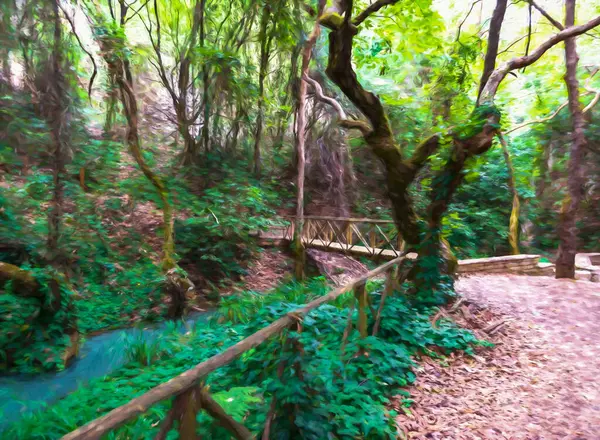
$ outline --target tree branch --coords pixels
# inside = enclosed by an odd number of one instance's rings
[[[562,104],[550,115],[546,117],[540,119],[528,121],[518,125],[505,132],[504,134],[508,134],[518,130],[529,125],[547,122],[557,116],[560,111],[568,105],[568,101]]]
[[[320,84],[315,80],[311,78],[307,75],[303,75],[302,79],[312,86],[318,99],[328,104],[334,108],[338,115],[341,120],[345,120],[346,116],[345,112],[340,104],[334,99],[330,97],[324,95],[323,90]]]
[[[71,27],[73,33],[79,45],[83,52],[87,54],[91,61],[93,66],[93,72],[90,78],[88,86],[88,97],[91,103],[92,89],[94,80],[97,75],[97,65],[95,60],[92,54],[85,47],[76,31],[75,25],[72,19],[62,5],[58,3],[59,8],[61,9],[65,17],[69,23]]]
[[[544,53],[557,44],[569,38],[578,36],[600,25],[600,16],[597,17],[582,25],[570,27],[563,30],[552,36],[539,46],[527,56],[517,57],[503,64],[492,72],[481,94],[480,102],[492,104],[495,95],[500,84],[509,72],[528,66],[540,59]]]
[[[438,134],[434,134],[417,146],[409,162],[413,168],[417,171],[422,167],[429,157],[436,151],[439,146],[439,142],[442,137]]]
[[[500,34],[507,6],[507,0],[497,0],[496,6],[493,12],[490,24],[487,49],[484,61],[484,68],[481,77],[477,100],[478,103],[484,88],[495,68],[496,60],[498,53]]]
[[[459,25],[456,38],[455,42],[456,41],[460,43],[460,36],[462,28],[462,27],[470,15],[474,8],[476,4],[480,3],[483,0],[475,0],[471,5],[470,9],[469,10],[464,18]]]
[[[564,30],[564,28],[562,24],[556,20],[551,16],[541,7],[533,0],[527,0],[530,5],[531,6],[532,6],[537,10],[553,25],[560,30]]]
[[[384,7],[388,5],[392,5],[398,2],[400,0],[377,0],[356,16],[356,17],[352,22],[354,26],[358,26],[364,21],[372,14],[378,11]]]
[[[597,90],[590,87],[590,83],[592,79],[600,70],[600,68],[596,68],[596,70],[590,74],[585,83],[584,88],[588,93],[594,93],[595,95],[588,105],[582,110],[583,113],[587,113],[589,111],[597,104],[600,99],[600,90]]]

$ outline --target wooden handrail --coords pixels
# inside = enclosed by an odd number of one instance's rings
[[[390,270],[393,266],[401,263],[407,257],[402,255],[353,280],[346,285],[326,294],[287,314],[227,349],[164,383],[160,384],[138,397],[100,417],[63,436],[62,440],[84,440],[98,439],[104,434],[119,427],[131,419],[144,413],[152,406],[157,403],[185,392],[196,386],[200,379],[216,369],[228,364],[245,352],[261,344],[272,336],[278,334],[287,328],[291,327],[311,311],[332,300],[365,284],[367,280]]]
[[[356,218],[342,217],[320,216],[304,216],[303,219],[314,220],[323,220],[345,222],[352,222],[356,223],[358,222],[362,223],[385,224],[394,224],[393,220],[374,219],[366,218]],[[295,216],[282,216],[282,218],[291,219],[295,219]]]

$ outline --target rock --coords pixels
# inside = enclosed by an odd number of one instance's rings
[[[71,364],[75,359],[78,355],[79,351],[79,333],[76,331],[69,335],[70,343],[61,356],[61,358],[65,366],[65,368]]]

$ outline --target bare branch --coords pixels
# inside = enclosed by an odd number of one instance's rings
[[[498,52],[498,55],[508,52],[515,44],[517,44],[524,39],[530,37],[530,35],[528,34],[523,36],[522,36],[517,39],[510,44],[504,49],[503,50]],[[537,32],[532,32],[532,34],[535,34]]]
[[[480,3],[481,1],[482,0],[477,0],[472,3],[470,8],[464,18],[459,25],[458,28],[456,39],[457,42],[460,42],[460,36],[462,28],[462,27],[470,15],[474,8],[476,4]]]
[[[600,90],[597,90],[590,87],[590,83],[592,79],[600,70],[600,68],[596,68],[594,72],[592,72],[585,82],[584,89],[589,93],[594,93],[595,95],[588,105],[582,110],[583,113],[587,113],[589,111],[597,104],[600,99]]]
[[[564,26],[559,22],[556,20],[551,16],[541,7],[533,0],[527,0],[530,5],[531,6],[532,6],[537,10],[553,25],[560,30],[564,30]]]
[[[378,11],[384,7],[388,5],[392,5],[398,2],[400,0],[377,0],[369,6],[366,9],[356,16],[352,22],[353,26],[358,26],[364,21],[372,14]]]
[[[493,102],[494,97],[500,84],[509,72],[528,66],[532,64],[542,57],[544,53],[557,44],[569,38],[578,36],[600,25],[600,16],[598,16],[585,24],[571,27],[565,29],[552,36],[539,46],[527,56],[517,57],[503,64],[492,72],[482,92],[480,101],[489,103]]]
[[[92,54],[85,47],[76,31],[75,25],[72,19],[64,8],[59,1],[58,6],[62,11],[70,25],[73,33],[81,49],[87,54],[91,61],[93,66],[93,72],[90,78],[88,86],[88,97],[91,102],[92,95],[92,89],[95,77],[97,76],[97,65],[95,60]]]
[[[525,51],[525,55],[526,57],[529,53],[530,46],[531,42],[532,28],[532,5],[530,2],[528,10],[528,26],[527,41]],[[525,69],[523,69],[524,73]]]
[[[533,120],[528,121],[520,124],[506,131],[504,134],[508,134],[518,130],[525,127],[529,125],[542,123],[547,122],[552,119],[556,117],[560,112],[560,111],[568,105],[568,100],[562,104],[551,114],[545,117],[539,119]],[[590,111],[600,100],[600,90],[589,88],[589,86],[586,82],[585,90],[586,88],[586,94],[594,94],[594,96],[588,104],[582,111],[584,114]]]
[[[531,120],[518,125],[507,131],[503,134],[508,134],[530,125],[534,124],[543,123],[548,121],[552,119],[558,115],[560,111],[568,105],[568,102],[564,102],[550,115],[541,119]]]

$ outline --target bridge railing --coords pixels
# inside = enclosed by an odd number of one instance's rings
[[[400,268],[406,260],[406,256],[399,256],[343,286],[332,291],[281,317],[272,323],[225,350],[166,382],[155,387],[138,397],[64,436],[62,440],[81,440],[98,439],[105,434],[114,430],[148,411],[151,406],[167,400],[172,400],[171,408],[161,423],[156,439],[165,439],[177,420],[179,438],[185,439],[196,438],[197,423],[196,418],[198,412],[204,411],[230,432],[233,438],[246,440],[253,438],[252,434],[247,428],[225,412],[221,406],[211,397],[203,382],[208,374],[230,363],[242,354],[263,343],[270,338],[281,333],[287,329],[299,328],[301,321],[308,313],[348,292],[354,292],[358,313],[356,324],[353,319],[353,313],[348,314],[348,321],[342,336],[341,351],[354,324],[362,337],[368,337],[368,313],[372,313],[374,322],[371,334],[376,335],[380,325],[381,315],[386,298],[403,278]],[[366,281],[382,274],[386,275],[385,287],[377,310],[373,310],[369,305],[366,288]],[[271,418],[267,417],[264,431],[268,432]],[[297,344],[293,344],[293,349],[302,350]]]
[[[404,243],[397,230],[392,220],[380,220],[365,218],[345,218],[321,216],[305,216],[302,231],[302,239],[305,246],[338,251],[346,253],[361,254],[372,257],[383,257],[394,258],[400,256],[404,250]],[[282,236],[286,240],[292,240],[296,223],[295,217],[285,217]]]

